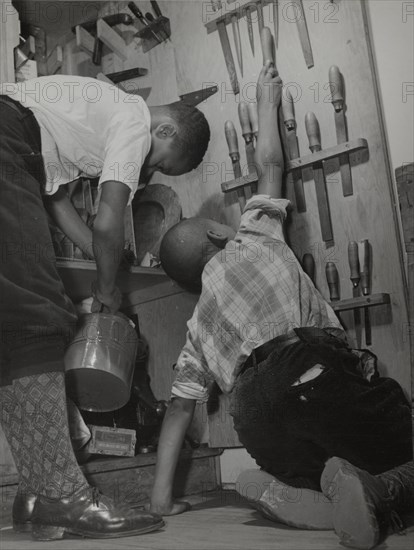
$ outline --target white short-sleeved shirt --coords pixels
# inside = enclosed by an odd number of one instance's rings
[[[140,171],[151,145],[150,122],[150,112],[143,99],[136,95],[126,93],[115,86],[92,78],[67,75],[54,75],[41,77],[18,83],[7,83],[0,86],[0,94],[7,95],[30,109],[38,122],[41,130],[42,149],[47,179],[44,194],[54,194],[60,186],[82,176],[94,178],[99,177],[99,187],[104,181],[113,180],[126,184],[131,190],[129,204],[137,189]]]

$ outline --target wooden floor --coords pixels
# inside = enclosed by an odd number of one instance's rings
[[[228,491],[217,493],[208,493],[203,496],[188,497],[193,506],[192,510],[182,515],[166,518],[166,526],[161,530],[152,534],[108,540],[71,538],[49,543],[32,541],[30,534],[15,534],[11,528],[10,504],[3,504],[3,513],[0,536],[0,550],[120,550],[124,549],[145,550],[275,550],[279,549],[294,550],[344,550],[333,531],[305,531],[292,529],[264,519],[254,510],[236,493]],[[388,538],[386,542],[377,548],[381,550],[414,550],[414,528],[410,528],[406,535],[394,535]]]

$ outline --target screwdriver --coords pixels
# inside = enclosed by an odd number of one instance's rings
[[[365,297],[370,294],[370,247],[368,239],[364,239],[358,243],[359,256],[359,260],[361,273],[361,279],[360,283],[362,288],[362,293]],[[365,342],[368,346],[372,344],[371,326],[369,308],[365,306],[364,310],[365,330]]]
[[[339,277],[337,269],[333,262],[328,262],[326,265],[326,276],[328,284],[330,295],[330,301],[337,301],[340,299],[339,292]]]
[[[248,107],[247,103],[242,100],[239,104],[238,109],[239,119],[245,144],[246,156],[248,168],[249,173],[253,172],[255,167],[254,164],[254,155],[253,134],[250,122]]]
[[[360,271],[359,254],[358,243],[355,241],[350,241],[348,245],[348,258],[350,270],[350,278],[352,282],[353,286],[353,297],[355,298],[359,296]],[[353,312],[354,317],[354,321],[355,335],[358,346],[360,346],[361,338],[361,318],[359,309],[354,309]]]

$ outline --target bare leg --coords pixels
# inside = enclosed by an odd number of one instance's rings
[[[257,86],[258,121],[259,125],[259,129],[255,157],[256,167],[259,175],[258,188],[258,193],[269,195],[274,198],[281,198],[283,168],[283,155],[278,124],[278,109],[281,101],[282,87],[282,81],[273,63],[268,61],[263,67],[259,76]]]

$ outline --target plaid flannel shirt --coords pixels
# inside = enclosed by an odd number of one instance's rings
[[[277,336],[283,335],[299,327],[312,327],[342,329],[334,311],[317,290],[310,279],[303,271],[292,251],[285,242],[283,234],[283,223],[289,201],[284,199],[274,199],[264,195],[256,195],[247,201],[235,239],[230,242],[205,265],[202,280],[202,290],[199,301],[189,322],[186,342],[177,361],[171,395],[206,402],[213,382],[217,382],[223,392],[230,393],[244,363],[254,349]]]

